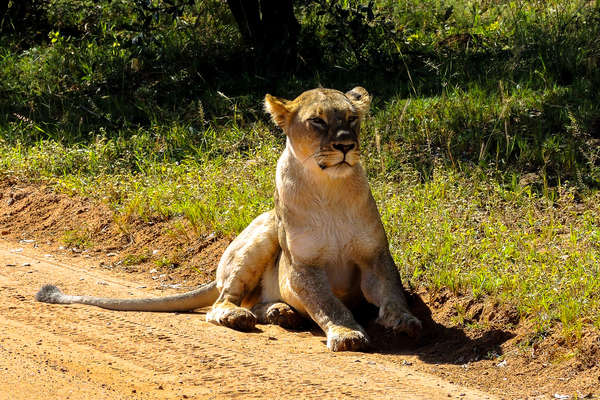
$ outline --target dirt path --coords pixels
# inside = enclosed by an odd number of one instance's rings
[[[274,326],[260,326],[256,333],[241,333],[206,323],[203,313],[177,314],[115,312],[87,306],[61,306],[38,303],[32,298],[41,284],[53,282],[68,292],[125,296],[165,293],[144,288],[130,276],[92,266],[81,259],[58,259],[32,248],[19,248],[13,243],[0,241],[0,377],[0,399],[97,399],[266,398],[316,398],[491,399],[495,397],[476,390],[461,387],[413,369],[403,357],[377,354],[333,353],[326,350],[323,336],[309,332],[289,332]]]

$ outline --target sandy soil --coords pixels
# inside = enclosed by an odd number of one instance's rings
[[[254,398],[376,398],[431,399],[439,398],[492,399],[497,397],[414,370],[405,358],[376,354],[342,353],[334,354],[326,350],[323,336],[316,332],[288,332],[274,326],[260,326],[254,333],[241,333],[206,323],[202,312],[185,314],[114,312],[91,307],[50,305],[35,302],[33,295],[42,283],[54,282],[71,291],[106,294],[111,296],[160,295],[160,291],[140,287],[141,283],[111,271],[88,267],[85,262],[46,256],[35,249],[15,249],[14,243],[0,242],[0,307],[3,317],[0,321],[0,385],[3,399],[97,399]]]
[[[205,323],[203,313],[185,314],[135,313],[112,312],[87,306],[60,306],[36,303],[32,297],[42,284],[55,283],[67,293],[118,296],[146,296],[180,292],[212,279],[218,259],[230,240],[207,233],[192,234],[183,221],[142,221],[134,219],[119,223],[104,204],[60,193],[48,187],[0,177],[0,367],[0,400],[54,398],[86,399],[121,398],[333,398],[398,398],[403,399],[472,398],[533,399],[600,398],[600,337],[597,331],[587,331],[575,342],[566,342],[558,327],[541,338],[532,334],[531,324],[510,305],[472,299],[469,295],[418,289],[409,296],[412,309],[424,321],[425,333],[417,343],[382,330],[372,323],[372,310],[364,310],[358,315],[375,345],[373,353],[330,353],[326,348],[324,335],[315,327],[297,333],[273,326],[261,326],[253,333],[241,333]],[[65,232],[72,230],[89,232],[90,244],[84,249],[65,246]],[[127,263],[129,255],[148,255],[141,264]],[[170,264],[156,262],[164,257],[177,262]]]

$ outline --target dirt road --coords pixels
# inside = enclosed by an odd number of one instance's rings
[[[117,312],[86,306],[62,306],[37,303],[33,296],[42,284],[51,282],[71,293],[101,294],[123,296],[164,295],[164,291],[147,289],[132,276],[92,266],[87,259],[58,259],[29,246],[19,247],[13,243],[0,241],[0,399],[145,399],[220,398],[359,398],[435,399],[439,398],[490,399],[494,396],[453,384],[412,369],[401,356],[354,353],[330,353],[324,345],[325,338],[314,332],[289,332],[274,326],[262,326],[254,333],[240,333],[204,322],[204,313],[180,314]]]

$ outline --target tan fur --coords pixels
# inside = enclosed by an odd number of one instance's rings
[[[363,349],[368,346],[368,338],[362,327],[356,322],[349,308],[365,300],[379,307],[378,323],[386,327],[414,335],[421,329],[421,323],[408,310],[399,275],[389,251],[387,239],[360,160],[359,132],[361,123],[368,111],[371,99],[365,88],[357,87],[345,94],[336,90],[319,88],[307,91],[292,101],[266,95],[265,108],[287,136],[286,146],[277,164],[276,178],[275,209],[256,218],[227,248],[218,265],[216,283],[196,290],[191,297],[189,292],[169,298],[169,309],[182,310],[178,303],[196,307],[213,304],[206,317],[207,321],[241,330],[251,330],[257,322],[279,324],[286,327],[297,326],[303,316],[312,318],[327,334],[327,346],[334,351]],[[125,307],[122,300],[62,295],[54,286],[38,294],[38,300],[58,303],[79,302],[115,309],[166,310],[160,299],[129,300]]]

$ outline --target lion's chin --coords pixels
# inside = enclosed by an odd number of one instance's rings
[[[353,171],[353,166],[346,162],[347,161],[343,161],[339,163],[328,167],[322,170],[330,176],[334,178],[343,178],[349,176]]]

